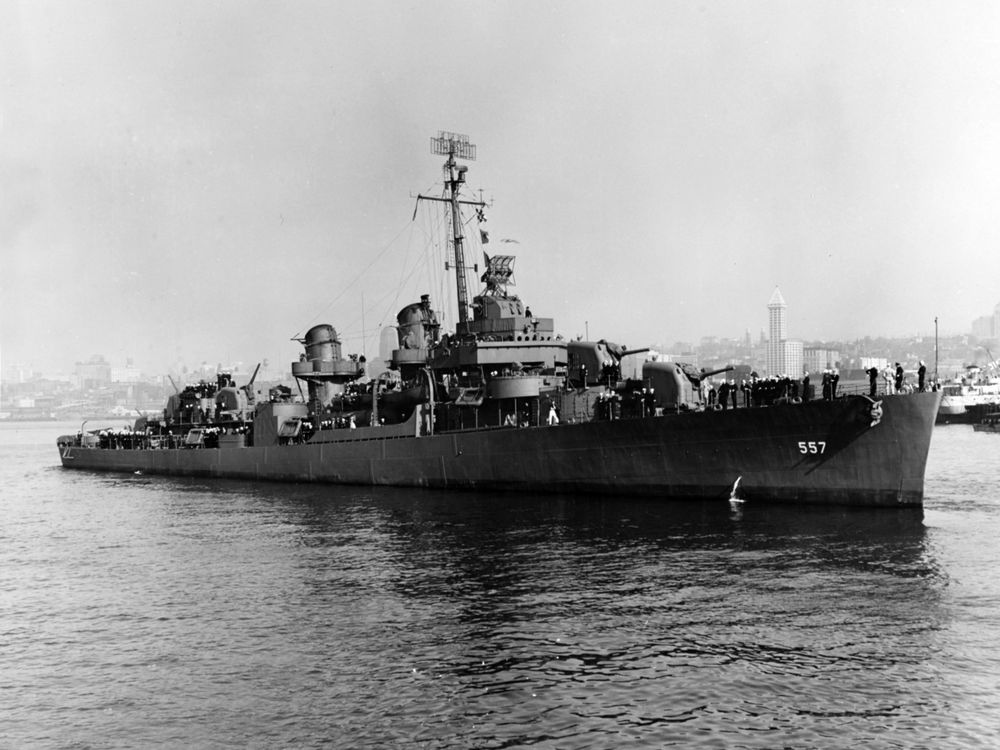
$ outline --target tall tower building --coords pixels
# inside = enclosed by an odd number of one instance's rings
[[[803,370],[803,345],[801,341],[788,341],[787,336],[787,329],[785,315],[787,305],[777,286],[768,304],[769,316],[769,337],[766,350],[766,373],[771,376],[788,376],[792,378],[798,378]]]
[[[787,305],[778,287],[776,287],[768,304],[769,316],[769,340],[773,343],[787,339],[787,330],[785,318],[785,313]]]
[[[784,350],[784,343],[787,337],[787,330],[785,316],[787,305],[778,287],[776,287],[767,306],[769,313],[769,334],[766,358],[766,367],[768,375],[775,376],[785,373],[785,366],[783,354]]]

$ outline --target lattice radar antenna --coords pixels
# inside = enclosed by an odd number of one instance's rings
[[[507,286],[515,285],[513,273],[513,266],[516,256],[504,255],[490,256],[484,253],[486,264],[486,269],[480,280],[485,284],[487,293],[494,296],[507,296]]]

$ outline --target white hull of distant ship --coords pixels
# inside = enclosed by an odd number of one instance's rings
[[[989,413],[997,410],[1000,405],[1000,384],[995,377],[988,380],[969,383],[948,383],[942,386],[942,398],[937,420],[940,423],[970,423],[977,422]]]
[[[342,357],[340,339],[330,325],[314,326],[302,340],[306,352],[291,372],[308,390],[308,398],[299,403],[280,392],[266,403],[249,404],[248,392],[223,379],[174,394],[162,421],[145,423],[126,435],[75,434],[59,438],[61,462],[67,468],[203,477],[442,488],[587,493],[665,498],[710,498],[881,506],[918,506],[922,502],[926,461],[940,393],[895,394],[876,401],[860,396],[805,403],[780,397],[766,405],[724,409],[708,408],[701,398],[701,379],[710,374],[673,362],[645,362],[640,379],[622,378],[621,362],[630,351],[607,341],[567,341],[555,333],[552,318],[536,317],[509,288],[513,283],[513,256],[487,256],[482,291],[468,301],[462,207],[470,207],[482,221],[483,202],[459,198],[466,171],[455,159],[474,157],[474,148],[464,137],[444,132],[431,142],[434,152],[446,155],[444,197],[419,199],[445,202],[450,209],[458,310],[456,330],[444,336],[427,295],[397,315],[398,343],[388,372],[369,382],[360,357]]]

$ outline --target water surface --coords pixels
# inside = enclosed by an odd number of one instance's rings
[[[21,748],[248,747],[606,748],[624,746],[707,748],[968,748],[1000,745],[1000,595],[995,548],[1000,531],[1000,438],[959,425],[935,428],[923,512],[677,502],[248,483],[76,472],[59,469],[54,438],[75,425],[0,425],[0,641],[3,645],[0,746]]]

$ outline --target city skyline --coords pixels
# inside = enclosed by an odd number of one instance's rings
[[[736,349],[747,348],[746,360],[761,368],[764,373],[785,375],[804,371],[816,372],[834,366],[830,358],[837,358],[838,350],[826,348],[830,345],[840,346],[868,339],[897,341],[924,337],[918,333],[900,337],[882,336],[868,336],[848,341],[828,341],[803,337],[789,337],[787,313],[789,306],[777,285],[764,307],[767,311],[767,327],[761,326],[759,344],[755,348],[748,328],[743,336],[704,335],[698,342],[651,342],[652,349],[673,357],[677,352],[670,351],[683,344],[698,349],[710,343],[731,345]],[[262,368],[269,376],[288,377],[292,362],[298,359],[298,352],[286,361],[274,363],[264,359],[249,363],[241,360],[187,362],[180,358],[167,367],[158,371],[138,365],[129,355],[118,361],[96,352],[86,359],[63,365],[55,374],[65,376],[72,370],[78,379],[81,367],[97,366],[110,372],[128,370],[131,378],[109,377],[110,382],[137,382],[144,378],[156,378],[189,373],[196,378],[212,378],[216,372],[226,371],[243,374]],[[387,361],[386,351],[395,340],[395,330],[383,327],[379,332],[380,341],[370,356]],[[22,383],[27,377],[10,377],[9,369],[20,368],[24,373],[37,375],[30,363],[12,363],[0,358],[0,376]],[[993,317],[978,319],[972,324],[1000,317],[1000,303],[997,303]],[[974,333],[949,333],[944,336],[975,337]],[[991,357],[988,349],[979,346]]]
[[[787,313],[789,307],[780,290],[776,285],[765,307],[767,311],[767,327],[761,327],[759,343],[762,349],[755,349],[748,328],[743,337],[708,335],[700,339],[698,345],[693,342],[650,342],[651,348],[667,354],[679,345],[704,346],[708,342],[729,343],[738,348],[745,341],[749,361],[758,360],[755,364],[768,374],[786,375],[804,371],[816,372],[833,366],[830,356],[836,358],[837,349],[826,350],[829,345],[842,346],[846,341],[827,341],[802,337],[789,337]],[[287,377],[292,363],[298,359],[298,352],[287,361],[273,363],[265,358],[252,363],[241,360],[187,362],[181,357],[160,370],[135,362],[133,357],[127,355],[117,359],[98,352],[84,359],[54,369],[50,374],[65,377],[72,372],[78,379],[81,367],[96,365],[110,371],[129,371],[129,377],[109,377],[110,382],[138,382],[143,379],[190,373],[195,378],[214,377],[214,373],[224,371],[242,374],[261,368],[268,376]],[[12,382],[23,382],[31,376],[40,374],[30,363],[6,361],[0,355],[0,376]],[[975,336],[977,323],[982,329],[989,322],[989,335],[977,337],[986,341],[995,340],[1000,329],[994,322],[1000,320],[1000,301],[991,316],[984,316],[974,320],[972,334],[944,334],[950,336]],[[395,342],[395,330],[381,327],[377,347],[370,356],[389,361],[385,353],[390,341]],[[872,336],[851,340],[855,342],[868,338],[896,340],[923,336],[916,334],[909,337]],[[21,370],[20,376],[11,374],[16,370]],[[985,352],[992,358],[988,348]]]

